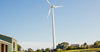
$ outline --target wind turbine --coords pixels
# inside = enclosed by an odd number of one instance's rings
[[[48,3],[51,8],[49,10],[47,18],[48,18],[52,10],[52,30],[53,42],[53,50],[56,49],[56,45],[55,36],[55,29],[54,16],[54,8],[57,8],[62,7],[64,6],[59,6],[51,5],[51,3],[47,0]]]

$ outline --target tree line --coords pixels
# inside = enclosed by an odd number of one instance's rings
[[[79,49],[83,49],[96,48],[100,48],[100,41],[98,41],[94,42],[92,45],[88,45],[86,42],[81,45],[75,44],[77,45],[69,45],[69,43],[67,42],[63,42],[59,44],[58,44],[56,49],[59,50],[70,50]]]
[[[92,45],[88,45],[86,42],[80,45],[76,44],[71,45],[70,46],[68,42],[63,42],[58,44],[56,47],[55,51],[68,50],[83,49],[96,48],[100,48],[100,41],[98,41],[94,42]],[[49,48],[43,49],[39,49],[35,50],[35,51],[30,48],[27,49],[29,50],[23,50],[23,52],[52,52],[53,50]],[[16,46],[18,47],[18,51],[21,51],[21,46],[20,45]]]

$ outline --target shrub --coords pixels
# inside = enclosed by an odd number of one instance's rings
[[[19,52],[17,51],[12,51],[15,52]]]

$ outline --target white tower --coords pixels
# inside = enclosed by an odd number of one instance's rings
[[[53,5],[51,6],[50,2],[47,0],[47,1],[51,8],[50,9],[48,13],[48,17],[47,15],[48,18],[52,9],[52,30],[53,42],[53,50],[56,49],[56,45],[55,34],[55,29],[54,16],[54,8],[64,7],[62,6],[57,6]]]

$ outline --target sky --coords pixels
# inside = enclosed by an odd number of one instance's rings
[[[0,0],[0,34],[4,34],[15,38],[22,47],[24,49],[31,48],[35,50],[35,49],[46,48],[52,48],[52,22],[51,13],[48,19],[47,18],[48,12],[50,8],[50,7],[46,1],[47,0]],[[55,24],[56,42],[58,43],[65,42],[69,42],[71,44],[83,44],[85,42],[89,43],[87,44],[92,44],[96,41],[99,41],[100,39],[100,0],[48,0],[53,4],[54,4],[58,6],[65,6],[61,8],[56,8],[55,11]]]

